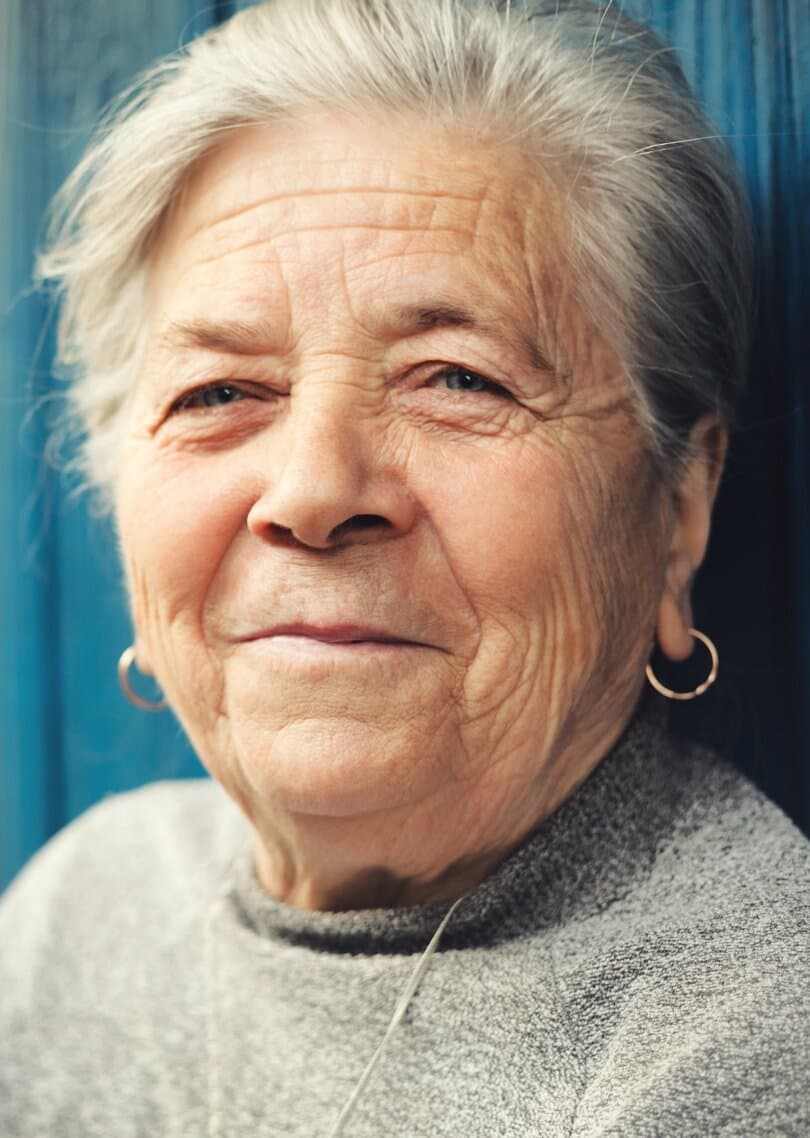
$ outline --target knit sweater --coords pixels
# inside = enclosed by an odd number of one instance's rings
[[[810,923],[808,916],[810,845],[784,814],[725,760],[668,734],[662,699],[647,698],[615,746],[571,797],[499,868],[460,902],[345,1131],[355,1138],[524,1138],[746,1138],[810,1135]],[[299,911],[266,895],[255,875],[248,823],[217,783],[202,779],[163,781],[103,800],[59,833],[30,861],[0,901],[0,1135],[4,1138],[282,1138],[326,1138],[382,1036],[415,963],[448,908],[444,905],[333,913]]]

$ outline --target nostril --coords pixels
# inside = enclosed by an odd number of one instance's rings
[[[333,529],[329,535],[330,543],[340,540],[347,533],[369,528],[389,527],[391,523],[385,518],[379,515],[365,514],[358,514],[350,518]]]
[[[292,546],[300,544],[292,529],[274,523],[270,523],[266,529],[266,535],[279,545],[288,545]]]
[[[279,546],[297,547],[304,545],[326,548],[340,545],[345,538],[371,529],[390,528],[392,523],[382,515],[359,514],[351,517],[331,530],[325,538],[303,532],[297,533],[295,528],[284,526],[277,523],[268,523],[263,530],[264,537]]]

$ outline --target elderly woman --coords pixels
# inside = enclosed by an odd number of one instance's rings
[[[76,369],[71,398],[86,431],[86,471],[113,510],[131,603],[135,643],[122,659],[123,687],[142,705],[131,666],[155,677],[213,780],[163,782],[104,801],[59,834],[16,879],[2,905],[0,1127],[3,1136],[563,1136],[567,1138],[807,1134],[808,844],[786,817],[722,758],[666,734],[666,700],[702,693],[718,670],[714,644],[691,626],[690,589],[704,554],[744,359],[747,279],[744,211],[731,168],[668,52],[629,18],[587,3],[547,3],[533,9],[457,0],[271,0],[240,15],[159,67],[104,127],[66,187],[41,272],[62,287],[61,355]],[[707,679],[684,693],[660,682],[656,661],[684,661],[699,639]]]

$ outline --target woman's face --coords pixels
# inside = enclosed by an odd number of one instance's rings
[[[633,421],[627,383],[610,349],[586,329],[563,264],[566,222],[549,184],[519,155],[401,121],[353,125],[324,118],[239,132],[198,165],[160,233],[151,260],[149,346],[134,396],[117,491],[117,514],[142,667],[153,670],[203,761],[241,805],[267,843],[293,825],[330,825],[336,845],[377,840],[379,857],[423,872],[512,843],[566,796],[619,734],[638,696],[661,592],[665,552],[659,495]]]

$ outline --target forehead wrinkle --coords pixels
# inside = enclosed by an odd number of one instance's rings
[[[497,292],[533,293],[533,280],[518,282],[512,277],[512,271],[520,271],[520,266],[513,263],[508,273],[503,263],[504,252],[508,250],[507,260],[514,262],[519,254],[522,263],[528,254],[521,223],[526,226],[528,213],[537,213],[537,209],[519,209],[516,202],[523,180],[507,179],[497,172],[476,176],[472,193],[449,193],[439,185],[426,187],[378,185],[319,186],[267,193],[213,218],[199,217],[212,204],[225,202],[226,191],[238,191],[240,181],[234,177],[240,170],[232,165],[207,191],[204,187],[197,201],[197,211],[190,201],[186,224],[195,222],[194,212],[199,223],[178,244],[205,230],[212,243],[225,246],[211,252],[203,248],[193,250],[193,264],[208,265],[253,248],[270,245],[269,254],[275,241],[282,243],[309,233],[332,232],[338,237],[369,233],[401,234],[411,248],[399,249],[384,257],[367,257],[362,264],[346,264],[344,251],[344,271],[340,279],[344,291],[348,282],[344,275],[368,269],[376,262],[390,262],[399,256],[448,254],[461,256],[455,239],[462,239],[468,250],[472,247],[475,253],[473,260],[493,275]],[[300,200],[331,198],[337,202],[367,202],[369,210],[379,215],[386,207],[418,215],[408,224],[402,225],[401,219],[349,224],[338,219],[332,224],[305,225],[295,229],[295,207]],[[257,210],[280,214],[288,225],[280,232],[260,234],[229,248],[221,231],[228,228],[235,237],[242,230],[255,228]],[[521,335],[523,348],[539,369],[548,371],[548,363],[525,326]],[[317,163],[306,161],[296,165],[306,177],[325,177],[321,158]],[[334,178],[334,168],[356,175],[357,165],[334,160],[325,174]],[[462,224],[436,224],[444,212],[453,213],[454,206]],[[381,162],[370,168],[378,179],[382,173],[394,177],[389,165]],[[287,258],[272,249],[273,255],[261,258],[281,268]],[[438,248],[419,250],[420,237],[437,238]],[[265,161],[258,171],[259,177],[266,169],[268,180],[273,174],[273,164]],[[452,181],[451,170],[444,174],[445,185]],[[181,231],[183,215],[181,211],[176,217]],[[513,311],[508,321],[518,327]],[[460,172],[467,178],[471,172],[465,168]],[[284,176],[290,177],[290,168],[283,169]],[[535,328],[540,331],[540,321],[533,321]],[[495,222],[491,230],[486,227],[489,221]],[[351,252],[362,251],[357,244]],[[287,201],[293,208],[284,208]]]
[[[194,265],[209,264],[223,258],[239,253],[270,241],[292,236],[300,236],[320,232],[329,232],[347,234],[367,232],[400,233],[410,239],[415,237],[416,233],[399,225],[370,224],[364,225],[355,224],[339,226],[331,225],[309,226],[276,234],[272,238],[258,237],[242,245],[214,252],[206,256],[201,255],[194,258]],[[471,235],[466,227],[448,226],[427,226],[420,232],[434,234],[453,234],[471,240]],[[264,263],[275,263],[275,258],[264,258]],[[363,267],[367,267],[374,262],[363,262]],[[383,256],[378,259],[384,261],[390,258]]]
[[[434,208],[440,203],[463,203],[480,206],[483,194],[467,195],[448,192],[440,188],[420,190],[402,187],[354,187],[347,189],[337,187],[328,189],[293,189],[282,192],[265,194],[260,198],[232,209],[213,218],[204,218],[184,235],[184,240],[191,240],[204,230],[212,233],[239,220],[245,221],[250,214],[268,207],[275,207],[286,201],[296,205],[302,200],[333,197],[348,199],[356,198],[423,199],[433,200]]]

